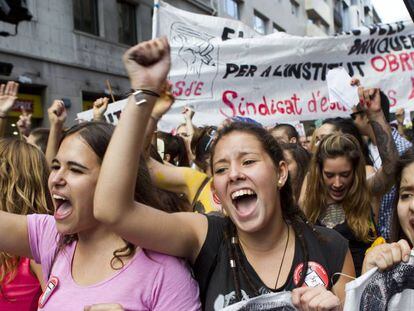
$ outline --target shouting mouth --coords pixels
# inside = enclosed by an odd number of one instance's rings
[[[257,199],[257,195],[252,189],[244,188],[246,189],[241,189],[233,192],[231,195],[232,202],[236,209],[238,215],[242,217],[246,217],[252,214],[254,211],[256,207]]]
[[[73,210],[72,205],[70,200],[65,197],[61,196],[62,195],[53,194],[52,196],[54,203],[55,207],[54,218],[57,220],[62,220],[66,218],[71,214]]]

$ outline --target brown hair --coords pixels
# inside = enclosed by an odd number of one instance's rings
[[[49,168],[43,153],[38,149],[22,140],[11,138],[0,139],[0,187],[2,195],[0,198],[0,209],[5,212],[22,215],[35,214],[44,214],[49,213],[48,207],[51,202],[48,186],[48,182]],[[17,268],[19,261],[19,257],[4,252],[0,252],[0,283],[5,282],[5,278],[9,273],[8,282],[12,281],[16,275]]]
[[[358,142],[353,136],[346,134],[334,133],[323,138],[311,160],[310,169],[307,183],[306,194],[306,199],[304,203],[304,209],[308,218],[312,223],[316,223],[327,206],[328,193],[323,178],[323,168],[325,159],[333,159],[339,157],[345,157],[352,163],[354,176],[352,185],[342,203],[348,225],[359,240],[367,242],[372,241],[374,237],[371,234],[373,227],[371,216],[371,198],[370,191],[366,182],[365,162]]]
[[[107,148],[114,130],[114,126],[104,122],[83,122],[72,127],[65,131],[60,143],[66,138],[77,133],[87,143],[98,157],[100,162],[102,162]],[[150,175],[145,161],[141,156],[138,174],[139,183],[136,184],[134,198],[135,200],[150,206],[160,209],[162,209],[162,206],[156,196],[152,185]],[[114,264],[118,261],[121,265],[120,270],[124,265],[122,258],[129,258],[135,254],[136,246],[125,240],[125,246],[112,252],[114,257],[111,260],[111,268],[116,269]],[[59,236],[59,246],[58,251],[62,250],[65,246],[70,244],[78,238],[76,234]]]

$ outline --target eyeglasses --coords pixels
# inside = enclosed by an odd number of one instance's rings
[[[352,120],[356,120],[357,115],[360,114],[364,114],[364,111],[358,111],[351,113],[350,116],[352,119]]]

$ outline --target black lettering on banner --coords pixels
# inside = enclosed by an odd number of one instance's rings
[[[236,32],[235,30],[228,27],[224,27],[222,34],[222,40],[225,41],[231,39],[233,38],[229,36],[232,34],[235,34]],[[244,37],[244,33],[241,31],[239,31],[238,34],[238,38],[242,38]]]

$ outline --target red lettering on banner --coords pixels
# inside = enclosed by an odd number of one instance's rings
[[[404,52],[397,55],[395,54],[388,54],[384,56],[380,55],[375,56],[371,60],[371,65],[374,70],[378,72],[383,72],[387,70],[390,72],[403,71],[401,72],[409,71],[413,71],[414,65],[414,52],[408,53]]]
[[[264,95],[259,103],[248,101],[243,97],[239,98],[239,94],[235,91],[231,90],[227,90],[223,92],[222,97],[223,104],[231,110],[227,112],[220,108],[220,113],[227,118],[239,115],[244,116],[269,116],[277,114],[298,115],[302,114],[303,109],[298,107],[300,99],[295,93],[290,98],[281,100],[270,99]]]
[[[395,95],[398,93],[394,90],[389,90],[387,93],[387,95],[390,101],[390,107],[395,107],[397,103],[397,98],[396,100]]]
[[[182,81],[177,81],[174,85],[173,92],[173,96],[178,97],[182,96],[189,97],[199,96],[202,95],[202,87],[204,86],[204,82],[200,81],[190,81],[192,82],[180,80]]]

